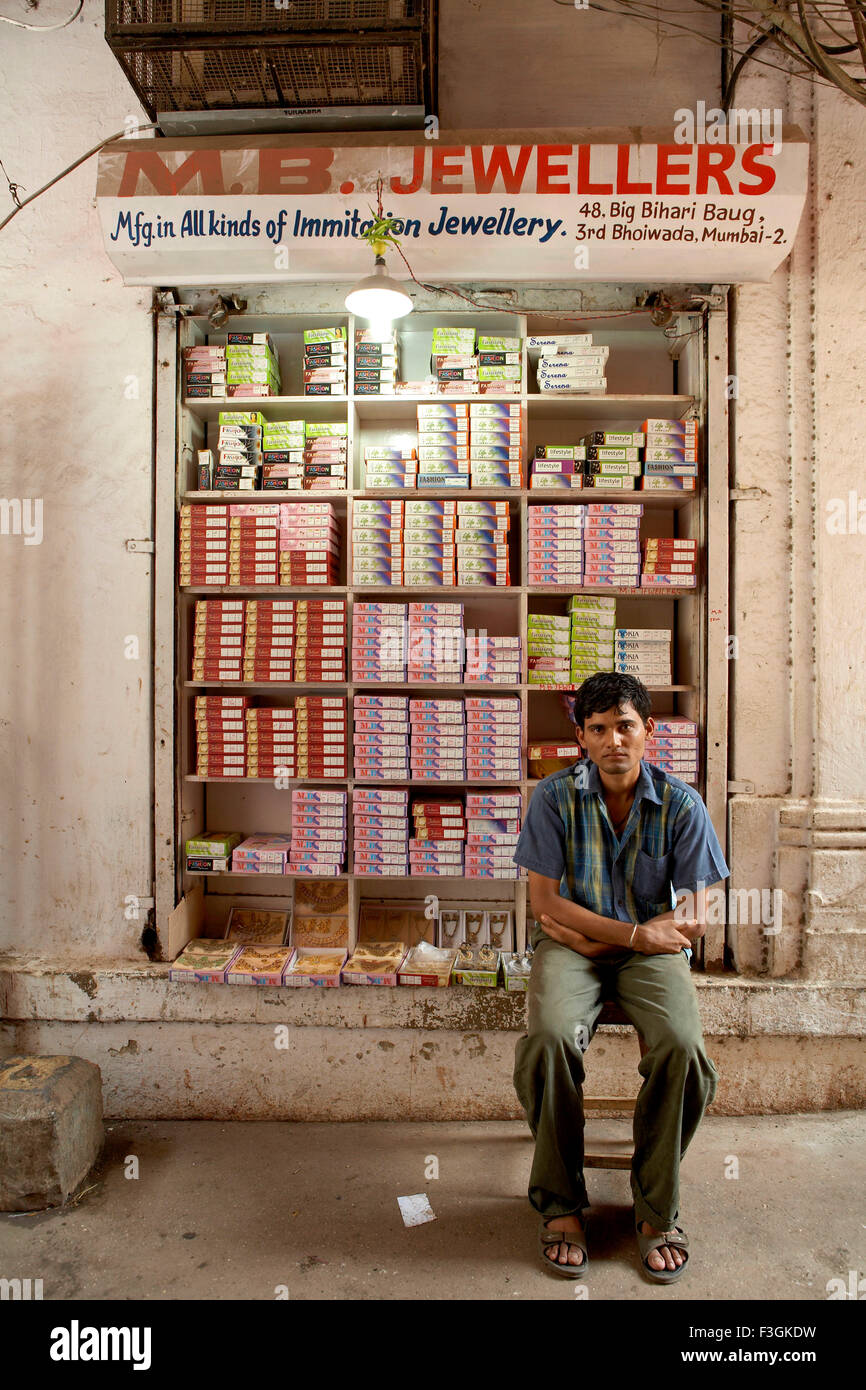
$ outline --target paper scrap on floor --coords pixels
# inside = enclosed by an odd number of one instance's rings
[[[398,1197],[398,1202],[405,1227],[412,1227],[432,1221],[436,1219],[431,1207],[426,1193]]]

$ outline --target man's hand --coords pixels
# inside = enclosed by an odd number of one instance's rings
[[[621,952],[622,948],[604,943],[593,941],[575,929],[566,926],[547,914],[542,914],[539,921],[545,933],[553,940],[569,947],[585,957],[592,959],[604,957]]]
[[[640,953],[649,954],[676,953],[691,945],[691,940],[682,930],[688,923],[677,923],[667,913],[638,925],[634,938],[633,949]]]

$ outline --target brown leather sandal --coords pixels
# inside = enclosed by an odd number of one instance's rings
[[[579,1217],[584,1227],[583,1237],[572,1231],[559,1231],[544,1224],[548,1220],[555,1220],[555,1218],[541,1218],[538,1235],[538,1247],[539,1257],[544,1266],[566,1278],[577,1279],[583,1278],[588,1270],[588,1254],[586,1242],[586,1234],[588,1219],[584,1212],[571,1213]],[[550,1246],[560,1244],[574,1245],[583,1252],[583,1259],[581,1265],[562,1264],[549,1258],[545,1252]]]

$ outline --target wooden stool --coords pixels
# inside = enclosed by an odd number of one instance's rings
[[[632,1140],[630,1135],[628,1139],[618,1139],[587,1141],[584,1158],[584,1168],[630,1169],[632,1160]],[[614,1097],[590,1097],[585,1094],[583,1103],[585,1112],[605,1110],[615,1110],[633,1115],[636,1099]],[[634,1026],[616,1002],[607,1000],[603,1006],[598,1026],[615,1025]],[[645,1055],[647,1048],[642,1037],[638,1036],[641,1058]]]

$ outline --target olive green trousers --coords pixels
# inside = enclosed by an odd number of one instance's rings
[[[513,1082],[536,1142],[529,1184],[529,1203],[546,1218],[578,1212],[589,1206],[584,1176],[583,1054],[591,1039],[605,998],[617,1001],[648,1047],[637,1068],[643,1080],[634,1111],[634,1153],[630,1183],[637,1217],[664,1231],[672,1228],[678,1217],[679,1163],[716,1092],[719,1073],[705,1052],[695,990],[688,961],[684,954],[645,955],[630,950],[604,960],[591,960],[550,939],[536,926],[532,938],[535,948],[528,992],[528,1031],[517,1043]]]

